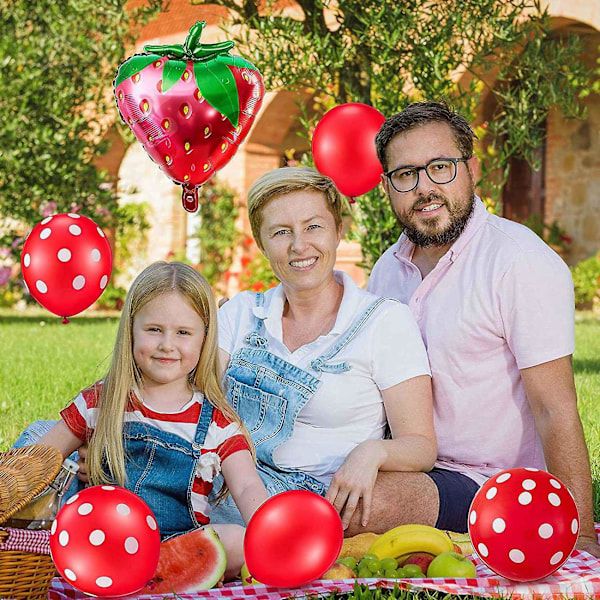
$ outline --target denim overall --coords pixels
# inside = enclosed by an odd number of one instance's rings
[[[267,339],[261,334],[264,318],[255,317],[254,329],[244,338],[244,344],[232,357],[225,375],[225,385],[228,401],[236,411],[249,431],[255,447],[258,472],[270,496],[289,490],[308,490],[323,496],[327,492],[324,484],[308,474],[301,471],[283,468],[275,463],[273,452],[291,437],[298,414],[314,394],[321,382],[319,377],[322,372],[338,374],[351,370],[351,366],[346,362],[331,362],[335,357],[359,332],[376,309],[387,299],[381,298],[374,301],[354,322],[338,341],[310,363],[311,373],[299,368],[269,352]],[[211,521],[244,524],[230,496],[226,500],[214,507],[211,513]],[[264,294],[256,293],[256,307],[262,307],[264,303]],[[215,480],[216,493],[223,482]]]
[[[191,494],[194,477],[208,429],[213,417],[214,407],[204,399],[195,436],[195,441],[191,444],[175,434],[163,431],[148,424],[136,422],[125,422],[123,427],[126,462],[126,478],[125,487],[137,494],[147,503],[156,517],[162,539],[199,527],[191,503]],[[33,444],[57,422],[55,421],[38,421],[29,426],[12,447],[18,447]],[[63,498],[63,502],[86,486],[76,478]],[[79,456],[75,452],[70,458],[77,461]]]
[[[195,441],[190,443],[177,435],[140,422],[125,422],[123,428],[124,446],[126,458],[126,478],[125,487],[140,496],[148,505],[156,517],[162,539],[185,532],[199,527],[191,503],[192,488],[201,452],[213,415],[214,407],[204,398],[195,435]]]

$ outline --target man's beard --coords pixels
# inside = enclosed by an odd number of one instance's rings
[[[474,191],[472,188],[470,201],[464,208],[449,202],[445,196],[433,192],[425,196],[419,196],[412,207],[411,211],[431,203],[442,203],[445,205],[450,217],[450,223],[445,229],[436,233],[427,233],[416,228],[409,219],[404,219],[396,213],[396,218],[407,238],[418,247],[441,247],[448,246],[455,242],[464,230],[474,210],[475,204],[475,196]],[[431,230],[435,230],[439,218],[431,219],[431,223],[426,227]]]

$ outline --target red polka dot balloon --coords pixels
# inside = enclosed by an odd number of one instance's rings
[[[106,288],[112,269],[112,255],[109,243],[102,229],[91,220],[81,215],[68,213],[48,217],[35,226],[25,241],[21,258],[21,264],[23,277],[32,296],[49,311],[65,318],[83,311],[94,303]]]
[[[158,564],[160,548],[160,534],[153,514],[145,502],[133,492],[120,487],[104,485],[88,488],[70,498],[59,512],[52,526],[50,540],[51,555],[59,572],[75,588],[87,594],[103,597],[132,594],[143,588],[153,576]]]
[[[555,572],[568,558],[575,547],[579,530],[579,521],[577,507],[571,494],[564,484],[548,472],[530,468],[517,468],[504,471],[490,478],[475,495],[469,511],[468,526],[473,546],[479,557],[488,567],[501,576],[518,581],[531,581],[543,578]]]

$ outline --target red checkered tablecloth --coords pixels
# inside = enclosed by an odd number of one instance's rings
[[[393,588],[397,582],[402,587],[411,587],[414,591],[429,590],[459,595],[462,594],[494,598],[499,597],[510,597],[514,600],[562,600],[566,599],[585,600],[589,598],[600,598],[600,560],[587,553],[576,550],[562,567],[553,575],[538,581],[526,583],[519,583],[497,576],[481,562],[477,556],[472,557],[476,565],[477,578],[471,579],[441,579],[405,579],[397,580],[373,578],[369,579],[324,581],[318,580],[300,588],[286,589],[260,585],[248,586],[229,584],[221,588],[200,592],[176,594],[178,600],[243,598],[249,600],[282,600],[288,598],[304,598],[309,595],[328,596],[335,590],[343,593],[352,591],[356,582],[366,585],[370,588]],[[89,597],[71,587],[65,580],[55,578],[48,594],[48,600],[83,600]],[[127,600],[163,600],[166,596],[162,595],[130,595]],[[596,523],[596,531],[600,533],[600,525]]]

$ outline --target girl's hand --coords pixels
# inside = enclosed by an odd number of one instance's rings
[[[77,463],[79,466],[79,470],[77,474],[78,479],[86,484],[89,483],[89,478],[87,473],[86,460],[88,449],[87,444],[82,446],[78,450],[79,459],[78,459]]]
[[[384,462],[385,454],[380,440],[366,440],[349,453],[345,460],[332,479],[325,498],[331,502],[341,516],[344,529],[347,528],[358,505],[359,500],[362,499],[362,525],[366,526],[369,520],[373,490],[380,466]]]

